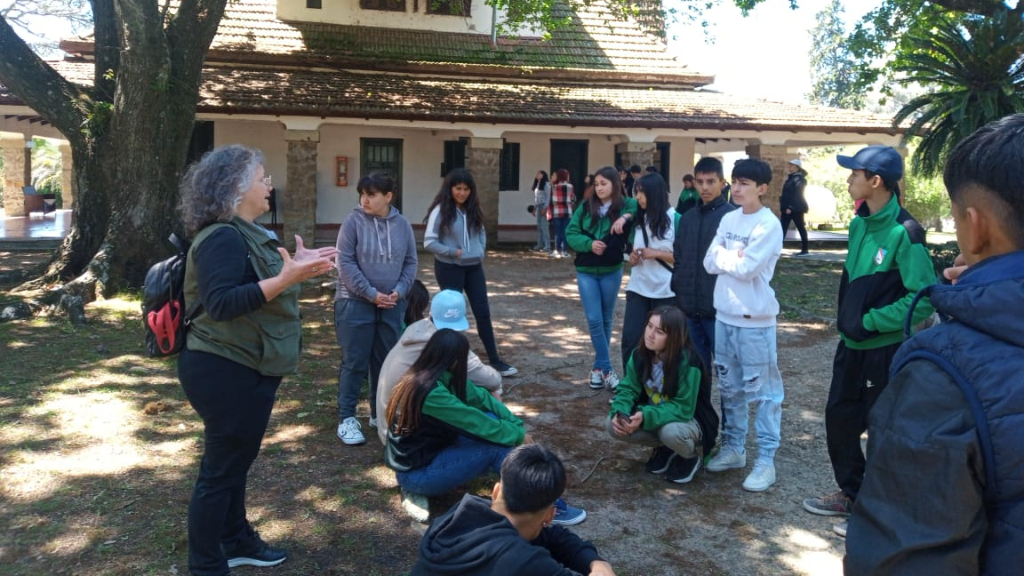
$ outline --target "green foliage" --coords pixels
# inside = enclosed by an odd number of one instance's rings
[[[969,15],[943,16],[930,31],[912,31],[905,39],[906,53],[896,66],[896,70],[908,74],[904,82],[916,82],[934,90],[913,99],[901,108],[894,119],[897,124],[911,118],[909,134],[923,134],[914,155],[917,168],[923,175],[935,175],[940,171],[946,157],[957,143],[982,126],[1001,117],[1024,110],[1024,61],[1021,57],[1021,48],[1024,44],[1024,21],[1012,14],[1001,13],[989,18]]]
[[[904,181],[906,189],[903,193],[903,206],[927,229],[942,231],[942,220],[951,218],[950,203],[942,179],[938,176],[927,176],[915,171],[908,174]]]
[[[810,61],[813,84],[809,98],[811,102],[827,106],[854,109],[863,109],[865,102],[865,94],[857,82],[859,71],[863,66],[853,56],[846,42],[846,27],[842,15],[844,11],[841,0],[832,0],[828,7],[816,14],[816,25],[812,32],[813,43]]]
[[[35,137],[32,152],[31,164],[32,168],[32,184],[40,194],[59,194],[61,190],[62,170],[62,156],[58,146],[48,140]]]

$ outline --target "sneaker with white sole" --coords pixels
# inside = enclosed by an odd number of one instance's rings
[[[589,380],[589,384],[591,389],[599,390],[604,388],[604,375],[600,369],[593,369],[590,373]]]
[[[609,370],[603,374],[603,380],[604,386],[610,390],[615,391],[619,384],[619,378],[613,370]]]
[[[233,568],[241,566],[272,567],[282,563],[288,558],[288,552],[283,549],[273,548],[256,535],[252,542],[249,543],[244,550],[234,550],[230,552],[226,552],[228,568]]]
[[[651,456],[645,466],[647,472],[653,474],[662,474],[669,470],[670,464],[677,458],[678,454],[666,446],[662,446],[654,448]]]
[[[803,508],[811,513],[823,516],[849,516],[852,509],[853,502],[841,491],[817,498],[811,498],[803,500]]]
[[[403,488],[401,491],[401,501],[403,509],[416,521],[422,523],[426,522],[429,518],[429,498],[424,495],[407,491]]]
[[[568,505],[562,498],[558,498],[555,503],[556,513],[552,523],[564,526],[570,526],[582,523],[587,517],[585,510]]]
[[[338,426],[337,431],[337,435],[345,445],[359,445],[366,442],[365,438],[361,430],[361,425],[355,417],[346,417]]]
[[[505,377],[509,377],[518,374],[518,370],[514,367],[504,362],[505,361],[498,360],[490,363],[491,367],[495,369],[501,376]]]
[[[742,488],[750,492],[763,492],[773,485],[776,481],[776,474],[774,464],[769,462],[755,462],[752,470],[743,483]]]
[[[833,532],[845,539],[847,535],[848,521],[844,520],[833,525]]]
[[[708,462],[706,468],[710,472],[719,472],[731,469],[744,468],[746,464],[745,452],[736,452],[735,450],[727,448],[722,448],[717,455]]]
[[[692,481],[700,467],[702,459],[699,454],[689,458],[678,457],[674,459],[668,468],[666,475],[667,480],[679,484],[684,484]]]
[[[378,424],[377,419],[374,417],[370,417],[368,421],[368,427],[375,429],[377,428]]]

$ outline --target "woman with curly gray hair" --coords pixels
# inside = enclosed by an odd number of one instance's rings
[[[190,167],[181,184],[181,215],[192,242],[186,267],[185,298],[190,308],[201,305],[201,312],[194,318],[178,363],[178,377],[189,401],[204,423],[204,451],[188,512],[189,571],[193,576],[226,576],[232,566],[274,566],[288,558],[286,550],[269,547],[252,528],[246,517],[245,497],[247,472],[257,456],[282,376],[294,372],[299,356],[301,331],[298,304],[299,284],[332,268],[335,248],[306,249],[298,235],[293,258],[272,234],[254,221],[269,210],[270,177],[264,174],[263,155],[257,150],[234,144],[214,149]]]

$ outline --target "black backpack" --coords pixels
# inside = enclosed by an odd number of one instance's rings
[[[142,307],[146,349],[149,357],[168,357],[176,355],[183,348],[189,324],[202,312],[202,303],[197,303],[194,309],[188,311],[184,297],[184,284],[187,256],[190,245],[172,233],[168,240],[176,247],[176,252],[173,256],[155,264],[148,271],[144,282]]]

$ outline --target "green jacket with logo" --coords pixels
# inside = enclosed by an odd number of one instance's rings
[[[925,230],[900,204],[894,195],[878,213],[870,214],[866,203],[862,204],[850,226],[848,252],[839,289],[837,325],[844,344],[849,348],[861,350],[878,348],[902,341],[904,325],[911,303],[918,291],[935,283],[935,273],[929,252],[925,244]],[[924,298],[914,310],[913,324],[919,323],[933,313],[933,307]]]
[[[300,286],[296,283],[255,311],[217,322],[204,311],[192,322],[187,338],[187,345],[190,350],[208,352],[228,359],[253,369],[266,376],[282,376],[293,373],[297,366],[301,343],[301,327],[298,300]],[[190,247],[184,283],[186,303],[200,301],[196,267],[193,263],[193,252],[215,230],[225,227],[235,228],[242,236],[248,250],[247,257],[260,281],[280,274],[284,262],[277,249],[281,244],[258,225],[236,217],[228,223],[211,224],[197,234]]]

